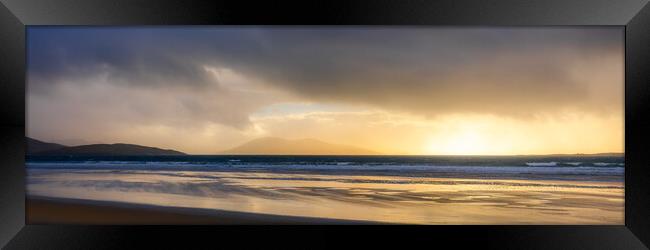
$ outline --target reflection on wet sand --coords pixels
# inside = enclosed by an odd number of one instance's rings
[[[431,224],[623,224],[624,214],[624,191],[622,182],[588,182],[584,181],[468,179],[394,176],[370,176],[291,174],[252,172],[102,170],[53,170],[35,169],[29,171],[28,195],[52,197],[110,201],[166,206],[216,209],[267,214],[402,223]]]

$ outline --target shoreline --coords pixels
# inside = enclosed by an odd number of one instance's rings
[[[62,224],[73,225],[77,224],[104,225],[205,225],[309,225],[313,224],[328,225],[353,225],[376,224],[389,224],[378,222],[320,218],[310,217],[277,215],[257,213],[238,212],[214,209],[172,207],[108,201],[98,201],[81,199],[59,198],[39,196],[27,196],[25,202],[25,223],[33,225]]]
[[[154,171],[167,172],[174,171],[197,172],[232,173],[290,174],[307,175],[340,176],[365,176],[388,177],[412,177],[416,175],[423,178],[483,180],[487,181],[494,180],[529,181],[550,181],[573,182],[591,182],[602,183],[607,182],[614,183],[618,182],[623,183],[625,178],[624,173],[592,175],[553,173],[528,173],[524,175],[517,173],[477,172],[443,171],[432,172],[432,170],[411,170],[407,171],[403,170],[361,169],[357,170],[351,169],[340,170],[336,169],[270,169],[220,168],[216,169],[208,168],[188,168],[180,169],[176,168],[160,167],[136,168],[138,167],[116,169],[114,166],[106,167],[101,166],[89,168],[87,166],[73,167],[46,167],[36,166],[28,162],[26,166],[27,171],[96,171],[100,172],[123,171]],[[524,167],[531,169],[549,167]],[[503,167],[506,168],[525,168],[523,167]],[[460,166],[459,168],[467,167],[472,168],[468,166]]]

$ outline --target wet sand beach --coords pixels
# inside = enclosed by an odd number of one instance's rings
[[[226,223],[242,224],[257,223],[283,224],[282,217],[272,219],[264,217],[283,216],[390,223],[429,224],[624,224],[624,187],[622,182],[586,181],[437,178],[398,176],[367,176],[238,172],[156,171],[40,170],[31,172],[28,193],[35,197],[48,197],[49,201],[71,199],[84,200],[86,205],[69,207],[85,213],[93,201],[189,209],[183,213],[194,213],[191,209],[229,211],[259,215],[255,220],[228,218]],[[39,201],[28,214],[32,223],[55,223],[42,215],[52,204]],[[141,223],[171,224],[185,223],[183,217],[163,215],[140,218]],[[143,210],[110,212],[123,217],[109,217],[96,223],[119,224],[125,223]],[[187,223],[211,224],[224,222],[206,217],[204,222],[201,218],[187,218]],[[76,223],[74,218],[63,216],[58,222]],[[92,219],[92,213],[86,213]]]
[[[81,200],[77,199],[65,199],[41,197],[27,197],[26,202],[26,220],[28,224],[58,224],[109,225],[231,225],[262,225],[285,224],[307,225],[312,224],[334,224],[338,225],[377,224],[365,221],[340,220],[304,217],[246,213],[209,209],[185,208],[157,206],[115,202]]]

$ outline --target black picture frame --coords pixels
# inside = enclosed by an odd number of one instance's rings
[[[159,247],[183,249],[193,247],[217,248],[228,242],[248,246],[252,244],[263,246],[275,245],[304,247],[317,246],[337,247],[349,240],[361,246],[379,245],[439,247],[449,243],[453,246],[474,246],[503,249],[645,249],[650,245],[650,147],[650,101],[650,6],[643,0],[608,1],[560,0],[532,1],[467,1],[333,1],[277,2],[207,1],[63,0],[51,1],[1,0],[0,11],[0,161],[0,245],[8,249],[110,249]],[[488,26],[625,25],[625,225],[617,226],[91,226],[25,225],[25,64],[25,28],[29,25],[236,25],[457,25]]]

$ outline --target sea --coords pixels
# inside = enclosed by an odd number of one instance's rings
[[[345,175],[417,176],[425,177],[478,178],[490,179],[495,178],[549,180],[609,181],[623,181],[625,164],[623,156],[582,156],[578,155],[562,156],[296,156],[242,155],[193,155],[191,156],[26,156],[26,166],[31,169],[48,169],[139,170],[196,171],[302,173]]]

